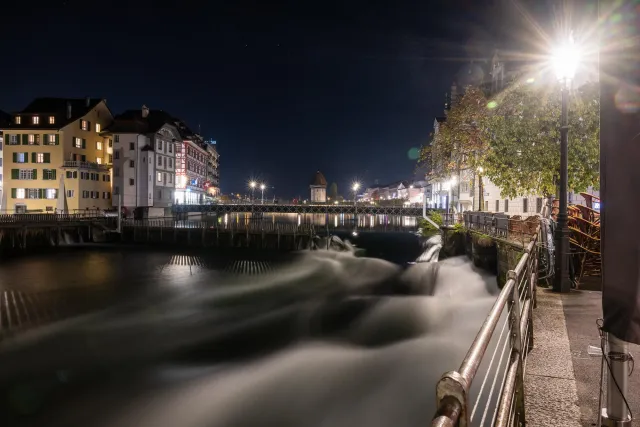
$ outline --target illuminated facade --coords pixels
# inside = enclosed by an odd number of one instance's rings
[[[310,185],[310,199],[311,203],[326,203],[326,192],[327,182],[323,174],[319,171],[317,171]]]
[[[205,202],[207,185],[207,164],[209,156],[206,148],[203,143],[202,138],[198,135],[190,135],[190,138],[186,139],[181,143],[176,145],[176,159],[178,166],[176,173],[177,183],[175,197],[175,203],[180,204],[201,204]]]
[[[111,175],[107,142],[100,132],[114,120],[104,99],[91,99],[37,98],[22,111],[12,114],[11,122],[4,130],[3,153],[4,203],[2,209],[11,212],[74,212],[79,210],[111,208]]]
[[[139,110],[129,110],[117,116],[111,126],[103,133],[113,140],[113,207],[122,206],[126,214],[139,218],[164,216],[168,214],[167,209],[174,203],[176,180],[175,171],[177,167],[176,160],[176,148],[180,144],[181,136],[171,117],[162,111],[149,109],[145,105]]]
[[[3,188],[3,148],[4,144],[3,137],[3,133],[2,129],[10,125],[11,120],[11,116],[7,113],[0,111],[0,213],[4,208],[4,204],[3,195],[4,197]]]

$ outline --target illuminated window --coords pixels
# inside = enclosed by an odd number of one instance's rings
[[[21,118],[20,116],[16,116],[15,119],[15,123],[17,124],[21,124]]]
[[[95,129],[97,133],[101,132],[101,124],[97,123],[95,125]]]
[[[57,197],[57,189],[46,189],[46,199],[56,199]]]
[[[162,173],[158,172],[157,175],[157,181],[160,182],[162,181]]]
[[[82,148],[82,139],[80,138],[75,137],[74,140],[74,147],[77,148]]]
[[[101,157],[97,157],[96,162],[98,164],[102,164],[103,159]]]
[[[55,134],[52,134],[48,135],[48,143],[51,144],[55,144],[56,140],[56,136]]]
[[[24,188],[19,188],[14,190],[16,190],[16,195],[15,197],[19,199],[23,199],[25,198],[25,194],[26,192]]]
[[[33,171],[35,170],[31,169],[19,169],[18,179],[23,180],[30,180],[35,179]]]
[[[88,121],[84,120],[82,120],[81,123],[81,129],[87,131],[85,130],[89,130],[88,128],[89,126]]]
[[[49,116],[48,120],[49,124],[55,124],[55,117],[53,116]]]
[[[103,148],[103,143],[101,141],[97,141],[99,142],[96,142],[96,149],[98,150],[102,150]]]
[[[32,124],[37,125],[39,124],[39,116],[33,116],[32,119]]]
[[[35,139],[35,135],[33,134],[29,134],[28,137],[28,141],[29,145],[31,145],[35,144],[36,140]]]
[[[36,156],[36,163],[44,163],[44,153],[37,153]]]

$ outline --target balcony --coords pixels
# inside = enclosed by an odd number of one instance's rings
[[[79,161],[64,161],[62,168],[69,168],[86,169],[98,171],[103,172],[109,172],[110,166],[93,162]]]

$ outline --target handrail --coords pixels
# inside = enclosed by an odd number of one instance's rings
[[[495,426],[524,425],[525,415],[523,386],[527,352],[533,346],[532,323],[532,309],[535,305],[535,288],[537,281],[537,246],[540,230],[539,224],[532,239],[524,248],[523,254],[515,268],[507,273],[507,280],[470,347],[458,370],[445,373],[436,385],[437,407],[431,427],[470,427],[480,402],[484,404],[481,425],[487,419]],[[474,404],[470,404],[471,387],[483,362],[488,359],[484,356],[490,346],[495,346],[484,375],[481,387]],[[502,331],[495,342],[491,340],[500,324]],[[501,355],[496,367],[492,370],[495,357],[502,348]],[[485,384],[490,376],[494,377],[492,385],[485,390]],[[502,344],[505,327],[508,333]],[[506,323],[500,322],[506,312]],[[501,363],[505,354],[508,354],[505,363]],[[499,393],[494,393],[495,387],[500,387]],[[489,414],[490,407],[494,407],[493,413]]]

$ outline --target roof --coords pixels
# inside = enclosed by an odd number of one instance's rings
[[[15,115],[26,116],[40,115],[55,116],[55,123],[50,125],[47,120],[41,120],[40,124],[34,125],[28,120],[23,120],[21,124],[17,125],[13,121],[9,124],[9,128],[22,129],[59,129],[76,120],[84,116],[101,102],[106,101],[101,98],[61,98],[46,97],[35,99],[22,110],[15,113]],[[71,116],[67,118],[67,110],[70,105],[71,109]]]
[[[311,186],[327,186],[327,182],[323,174],[318,170],[313,178],[311,182]]]
[[[143,134],[156,132],[166,124],[170,124],[176,128],[180,134],[181,138],[194,140],[199,138],[184,122],[164,110],[156,109],[149,109],[147,117],[142,117],[142,109],[137,109],[133,110],[127,110],[115,117],[112,125],[108,126],[104,131],[108,133],[138,133]]]
[[[11,121],[11,115],[1,110],[0,111],[0,129],[9,125]]]

